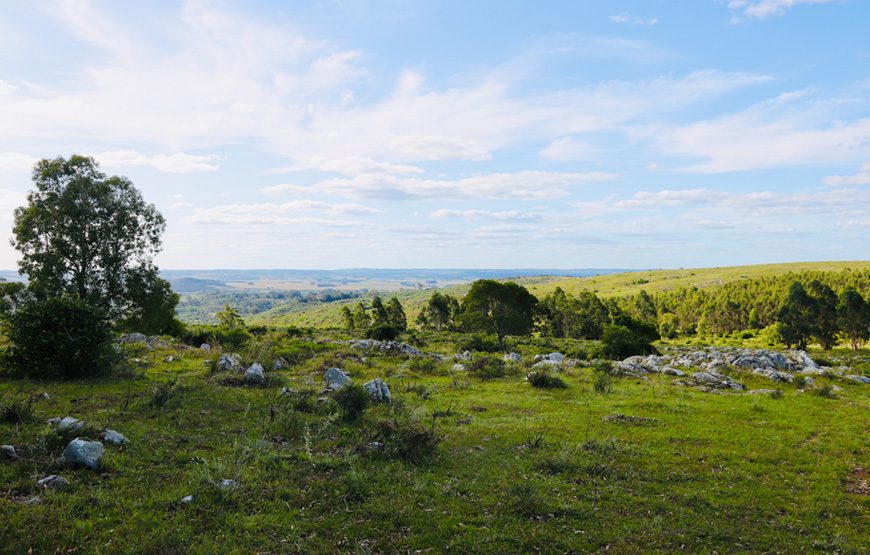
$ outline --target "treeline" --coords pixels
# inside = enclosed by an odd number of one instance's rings
[[[184,322],[213,324],[217,322],[217,314],[227,303],[244,316],[251,316],[272,310],[282,313],[292,311],[303,305],[325,303],[356,298],[363,293],[356,291],[328,290],[323,291],[241,290],[223,290],[215,292],[183,294],[177,309],[178,318]]]
[[[345,328],[351,331],[362,331],[369,337],[376,339],[394,339],[408,328],[406,315],[402,305],[395,295],[385,305],[380,296],[375,295],[369,305],[363,301],[358,302],[352,309],[348,306],[342,307],[342,316]]]

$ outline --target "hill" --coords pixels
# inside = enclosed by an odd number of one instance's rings
[[[540,298],[559,287],[567,292],[575,294],[584,290],[592,291],[603,297],[632,295],[644,291],[652,294],[687,287],[709,288],[720,286],[733,281],[779,275],[807,270],[822,271],[841,271],[847,269],[870,269],[870,261],[822,262],[790,263],[687,269],[665,269],[627,272],[586,277],[542,276],[520,277],[507,280],[522,284]],[[328,303],[287,307],[279,306],[246,319],[249,324],[312,327],[337,327],[342,325],[341,310],[342,306],[359,302],[354,299]],[[426,289],[415,291],[400,291],[395,294],[402,303],[411,322],[416,317],[435,289]],[[467,283],[439,289],[444,292],[459,297],[463,296],[469,287]]]

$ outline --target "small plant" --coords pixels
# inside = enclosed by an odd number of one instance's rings
[[[34,396],[32,395],[25,399],[18,397],[5,398],[0,406],[0,422],[15,424],[25,423],[33,420],[33,410]]]
[[[164,408],[176,393],[177,389],[177,381],[173,379],[167,382],[161,383],[154,386],[151,393],[150,405],[155,408]]]
[[[481,379],[494,379],[504,377],[506,364],[502,359],[488,356],[482,356],[477,358],[467,365],[467,370],[469,374]]]
[[[529,435],[523,445],[526,449],[531,450],[537,450],[543,447],[545,443],[545,435],[543,430],[542,430],[530,435]]]
[[[282,441],[296,441],[303,438],[306,428],[306,422],[304,416],[294,408],[291,400],[282,406],[273,406],[270,411],[270,419],[268,427],[268,432],[272,437]]]
[[[434,428],[434,419],[432,425],[426,426],[415,420],[403,421],[394,419],[381,422],[380,427],[381,436],[386,447],[387,452],[404,461],[414,464],[418,464],[433,456],[442,440],[441,436]]]
[[[431,374],[435,372],[436,368],[436,363],[432,358],[420,356],[415,356],[408,361],[408,369],[413,372],[425,374]]]
[[[596,393],[603,394],[609,394],[613,392],[612,383],[612,378],[610,373],[596,370],[594,374],[593,386]]]
[[[562,389],[567,388],[567,384],[559,377],[543,370],[541,371],[532,371],[527,376],[527,380],[532,387],[547,389]]]
[[[371,397],[369,393],[363,386],[355,384],[350,384],[343,387],[334,393],[333,398],[340,408],[343,416],[346,420],[356,420],[360,418],[371,402]]]
[[[363,502],[369,497],[370,491],[369,482],[363,473],[353,468],[342,477],[341,481],[344,488],[344,493],[343,497],[346,502]]]
[[[500,351],[502,347],[496,338],[490,337],[484,335],[476,334],[456,344],[459,351],[472,351],[492,353]]]
[[[383,324],[368,329],[365,334],[367,338],[382,341],[394,340],[400,336],[401,332],[399,328],[389,325]]]
[[[784,395],[783,391],[781,389],[777,389],[770,393],[770,398],[773,399],[781,399],[785,396]]]
[[[832,399],[836,398],[836,393],[833,388],[833,386],[829,384],[826,384],[822,386],[814,389],[811,392],[815,395],[823,398]]]
[[[576,450],[571,448],[566,448],[553,455],[542,457],[536,464],[537,469],[545,473],[553,475],[569,472],[577,469],[578,467]]]
[[[807,385],[807,381],[806,377],[802,376],[796,376],[793,381],[794,385],[799,389],[804,389]]]
[[[506,508],[512,513],[529,518],[539,516],[546,513],[546,502],[544,497],[536,486],[526,480],[512,485],[507,489],[506,496]]]

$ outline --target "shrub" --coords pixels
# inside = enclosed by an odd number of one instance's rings
[[[567,388],[567,384],[560,378],[546,371],[532,371],[527,376],[527,380],[532,387],[547,389],[562,389]]]
[[[372,401],[369,393],[363,386],[355,384],[349,384],[336,391],[333,396],[334,401],[338,404],[342,412],[343,417],[348,420],[358,420]]]
[[[602,335],[603,352],[607,357],[620,359],[635,355],[649,354],[655,351],[651,344],[650,334],[644,330],[638,331],[622,325],[605,325]]]
[[[151,393],[150,405],[155,408],[164,408],[176,393],[177,382],[174,379],[167,382],[161,383],[154,386]]]
[[[504,377],[506,364],[503,359],[487,356],[483,356],[477,358],[468,364],[467,369],[469,374],[482,379],[492,379]]]
[[[594,374],[594,378],[593,385],[595,392],[602,394],[608,394],[612,393],[612,376],[607,372],[596,370]]]
[[[34,396],[31,396],[26,399],[19,397],[11,397],[4,399],[0,406],[0,422],[4,422],[14,424],[24,423],[33,420],[33,408]]]
[[[112,347],[112,334],[110,325],[103,310],[82,301],[64,297],[30,302],[10,316],[8,331],[11,347],[8,352],[8,362],[20,375],[42,378],[66,378],[87,377],[108,372],[118,357]]]
[[[547,506],[545,498],[537,487],[528,481],[522,481],[511,485],[507,490],[506,495],[506,508],[512,513],[530,518],[540,516],[547,512]]]
[[[812,393],[817,396],[825,398],[832,399],[836,398],[836,394],[833,388],[833,386],[829,384],[826,384],[818,388],[812,390]]]
[[[400,328],[385,324],[381,324],[368,329],[365,334],[367,338],[383,341],[394,340],[400,336],[401,332]]]
[[[270,414],[270,420],[268,428],[269,434],[273,437],[285,441],[296,441],[301,439],[304,435],[306,427],[306,422],[303,414],[295,409],[293,401],[290,401],[280,406],[272,407]]]
[[[434,455],[442,439],[440,435],[435,431],[434,426],[425,426],[416,421],[401,422],[397,420],[387,420],[380,423],[381,434],[386,450],[395,457],[413,464],[421,463]]]
[[[456,344],[459,351],[474,351],[492,353],[500,351],[502,347],[499,344],[496,338],[490,337],[480,334],[476,334]]]
[[[434,360],[428,357],[415,356],[408,361],[408,367],[410,371],[426,374],[432,374],[436,369],[436,364]]]
[[[234,328],[229,328],[211,325],[194,325],[187,326],[181,336],[181,340],[185,343],[192,346],[197,347],[204,343],[215,344],[219,344],[229,349],[239,349],[250,339],[251,335],[246,329],[238,327]]]

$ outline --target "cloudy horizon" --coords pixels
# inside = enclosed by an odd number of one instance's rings
[[[66,0],[4,5],[0,26],[0,227],[7,238],[0,246],[0,268],[15,269],[17,257],[9,242],[13,209],[24,203],[33,163],[40,158],[86,154],[98,160],[106,173],[126,175],[168,219],[159,265],[164,268],[657,268],[870,258],[870,44],[866,39],[870,6],[849,0],[715,0],[656,6],[646,2],[475,3],[371,0],[315,1],[290,7],[267,1],[244,3],[193,1],[138,5]]]

